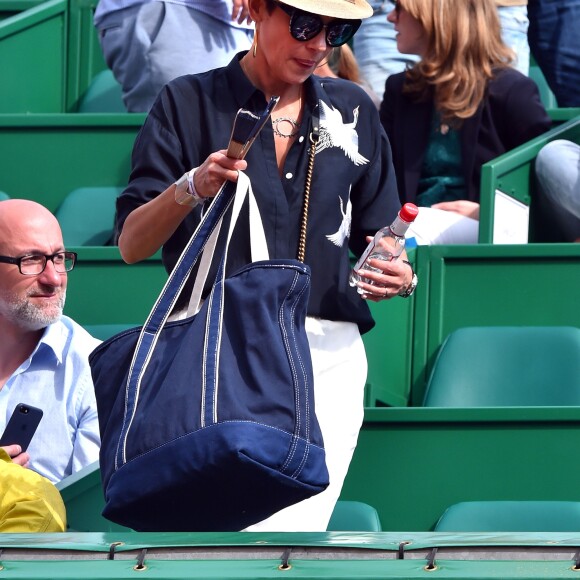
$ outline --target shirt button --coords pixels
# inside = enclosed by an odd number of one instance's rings
[[[299,139],[299,143],[302,143],[304,140],[304,136],[300,136]]]
[[[287,179],[291,179],[293,178],[293,174],[289,172],[288,173],[287,172],[285,176],[286,178]]]

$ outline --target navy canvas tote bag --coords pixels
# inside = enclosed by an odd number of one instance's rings
[[[315,413],[311,356],[304,326],[310,286],[310,268],[297,260],[257,260],[226,277],[227,247],[244,199],[249,196],[251,221],[258,214],[259,227],[252,221],[252,258],[267,251],[263,228],[248,178],[241,172],[237,186],[229,181],[214,200],[175,267],[143,327],[122,332],[101,344],[89,357],[96,394],[101,436],[100,466],[105,498],[105,518],[138,531],[237,531],[259,521],[281,509],[323,491],[329,485],[322,437]],[[232,215],[225,249],[213,287],[197,313],[175,322],[166,321],[197,259],[201,260],[189,308],[196,311],[223,216],[231,205]]]

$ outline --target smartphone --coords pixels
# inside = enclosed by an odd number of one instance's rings
[[[33,406],[21,403],[16,406],[0,440],[0,446],[5,446],[17,444],[22,448],[22,452],[26,451],[43,415],[43,411]]]

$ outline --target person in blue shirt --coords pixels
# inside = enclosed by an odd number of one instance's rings
[[[253,26],[248,17],[247,0],[99,0],[94,17],[94,24],[97,29],[104,59],[122,88],[124,104],[129,112],[147,112],[164,84],[181,75],[201,72],[224,65],[240,50],[248,49],[252,42]]]
[[[377,301],[411,293],[415,283],[409,263],[372,261],[380,271],[364,275],[375,284],[360,283],[365,301],[349,283],[350,249],[359,256],[378,229],[392,222],[400,208],[388,139],[381,126],[375,104],[361,87],[344,79],[316,77],[316,70],[334,47],[347,43],[372,10],[365,0],[285,0],[249,0],[250,15],[256,27],[251,51],[239,53],[226,67],[173,80],[161,92],[136,139],[129,185],[117,202],[117,228],[120,253],[129,264],[146,258],[162,247],[164,265],[170,271],[200,220],[201,212],[225,180],[236,181],[240,170],[248,174],[261,214],[271,258],[296,258],[309,155],[314,122],[320,122],[311,182],[305,261],[311,269],[312,280],[306,326],[314,366],[316,414],[324,437],[330,485],[324,492],[279,512],[250,529],[282,531],[325,531],[346,475],[363,419],[363,399],[367,365],[361,335],[374,325],[366,300]],[[271,96],[279,96],[279,103],[243,161],[227,157],[226,152],[236,113],[241,108],[262,113]],[[250,262],[248,224],[237,224],[229,249],[228,265],[230,272]]]
[[[43,416],[26,452],[20,453],[20,447],[9,444],[4,448],[16,463],[27,466],[55,483],[98,459],[100,441],[95,396],[87,356],[100,342],[62,312],[65,303],[68,272],[75,266],[76,254],[65,250],[58,221],[44,206],[28,200],[11,199],[0,202],[0,337],[0,434],[5,427],[16,406],[23,403],[42,409]]]

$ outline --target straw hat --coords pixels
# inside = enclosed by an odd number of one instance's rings
[[[363,19],[372,16],[373,10],[366,0],[281,0],[285,4],[305,11],[324,16],[343,19]]]

